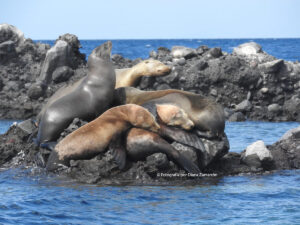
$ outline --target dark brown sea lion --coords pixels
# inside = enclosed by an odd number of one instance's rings
[[[174,89],[155,91],[144,91],[131,87],[116,88],[114,100],[116,104],[127,104],[131,103],[133,104],[144,105],[146,108],[146,105],[167,104],[172,104],[177,106],[185,111],[189,117],[193,122],[195,126],[199,131],[199,135],[210,137],[215,137],[220,136],[224,133],[225,123],[225,118],[224,111],[222,106],[211,99],[198,94],[193,93]],[[205,131],[205,133],[200,131]]]
[[[155,153],[162,153],[166,154],[169,159],[185,170],[190,173],[200,173],[198,166],[194,164],[194,163],[179,152],[170,144],[162,138],[157,134],[143,129],[133,128],[129,132],[127,136],[126,147],[126,151],[129,157],[135,161],[142,160],[151,155]]]
[[[115,69],[116,77],[116,84],[115,88],[123,87],[128,86],[132,86],[136,84],[137,80],[143,76],[159,76],[168,74],[172,69],[158,60],[149,59],[145,60],[130,68],[119,69]],[[74,83],[65,85],[59,89],[49,98],[47,102],[43,107],[36,119],[36,124],[38,125],[42,116],[45,112],[48,107],[54,102],[68,94],[72,92],[81,84],[85,77],[83,77]]]
[[[151,130],[157,133],[160,127],[155,120],[154,116],[147,110],[140,106],[132,104],[128,104],[109,109],[96,119],[89,123],[79,128],[70,134],[68,135],[57,144],[51,154],[47,163],[47,169],[52,170],[56,168],[58,163],[68,164],[71,159],[75,160],[82,159],[89,159],[106,150],[107,147],[112,139],[115,138],[133,126]]]
[[[97,117],[111,106],[116,79],[115,74],[110,58],[112,45],[111,42],[107,42],[93,50],[88,59],[88,75],[77,84],[76,88],[72,89],[69,93],[51,103],[47,108],[43,114],[40,120],[37,138],[36,140],[37,144],[53,141],[57,139],[62,131],[71,123],[74,118],[78,118],[89,121]]]

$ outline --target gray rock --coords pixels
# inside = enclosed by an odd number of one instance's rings
[[[234,48],[233,53],[237,55],[243,55],[245,56],[254,55],[262,52],[262,47],[258,44],[254,42],[248,42],[250,43],[246,43],[239,45],[240,46]]]
[[[152,166],[152,172],[156,171],[156,167],[158,170],[162,169],[166,169],[170,166],[169,161],[166,155],[162,153],[156,153],[151,155],[146,158],[146,164],[148,168],[151,168]]]
[[[6,41],[13,41],[16,45],[20,44],[25,41],[24,35],[23,32],[22,32],[14,26],[7,24],[0,24],[0,43],[2,43]]]
[[[185,58],[181,57],[183,58],[173,58],[172,62],[173,60],[173,63],[183,66],[186,62]]]
[[[261,167],[266,169],[267,168],[271,165],[273,161],[273,157],[270,151],[268,150],[263,141],[260,140],[253,143],[246,148],[245,152],[242,153],[241,158],[242,162],[251,167],[259,168]]]
[[[45,89],[42,85],[38,83],[35,83],[31,85],[27,93],[29,98],[32,99],[36,99],[34,100],[41,98],[39,97],[43,97],[45,93]]]
[[[172,49],[171,54],[173,58],[183,58],[188,59],[196,56],[197,54],[196,50],[191,48],[189,48],[182,46],[173,46]]]
[[[14,54],[16,53],[15,50],[15,43],[13,41],[9,40],[10,41],[7,41],[0,43],[0,56],[2,56]]]
[[[70,48],[77,49],[81,48],[81,45],[79,40],[77,36],[69,33],[66,33],[66,34],[59,36],[58,40],[56,40],[56,44],[59,40],[61,40],[66,42],[72,47]]]
[[[196,49],[196,53],[199,55],[201,55],[210,49],[206,46],[201,46]]]
[[[57,68],[53,73],[52,78],[53,76],[53,80],[56,84],[57,83],[63,82],[69,80],[70,77],[73,76],[74,72],[70,67],[66,66],[64,66]]]
[[[206,61],[202,60],[201,60],[192,68],[196,71],[201,71],[207,68],[208,67],[208,63]]]
[[[252,105],[250,101],[249,100],[245,100],[243,101],[236,106],[235,109],[236,111],[245,112],[250,111],[252,107]]]
[[[284,63],[285,62],[281,59],[277,59],[279,60],[274,60],[270,62],[265,62],[267,63],[260,64],[258,68],[264,72],[265,73],[276,73],[281,67]]]
[[[223,55],[222,52],[221,48],[212,48],[206,53],[209,54],[211,57],[216,58],[217,58]]]
[[[156,89],[159,90],[163,90],[170,89],[170,86],[167,84],[161,84],[157,86]]]
[[[268,111],[270,112],[277,113],[281,110],[281,106],[279,104],[275,103],[274,104],[270,104],[268,107]]]
[[[296,121],[300,121],[300,99],[297,95],[293,95],[292,98],[285,102],[283,106],[283,109],[285,113],[288,117],[289,120]]]
[[[157,53],[158,57],[164,57],[170,54],[172,52],[167,48],[163,47],[159,47],[157,50]]]
[[[71,48],[69,44],[65,41],[61,40],[58,40],[54,46],[47,52],[45,60],[42,67],[40,75],[38,79],[38,81],[46,85],[50,84],[52,80],[52,74],[56,68],[63,66],[69,65],[69,64],[68,60],[71,53]]]
[[[8,81],[5,86],[4,89],[6,91],[19,91],[20,87],[20,83],[16,81]]]
[[[219,94],[218,93],[216,89],[212,89],[210,92],[210,96],[211,95],[215,97]]]
[[[4,85],[2,79],[0,77],[0,90],[1,92]]]
[[[280,141],[286,140],[292,138],[292,137],[300,139],[300,125],[299,127],[292,129],[286,132],[279,140]]]
[[[225,107],[224,110],[225,118],[228,119],[234,112],[232,109]]]
[[[149,57],[156,59],[158,55],[155,51],[152,51],[149,53]]]
[[[246,119],[245,115],[241,112],[236,112],[232,114],[228,119],[229,122],[239,122],[246,121]]]
[[[29,119],[24,121],[23,121],[17,124],[17,127],[22,130],[25,134],[29,135],[33,133],[33,132],[36,128],[35,124],[34,123],[31,119]]]
[[[264,87],[260,89],[261,93],[265,94],[269,92],[269,89],[266,87]]]

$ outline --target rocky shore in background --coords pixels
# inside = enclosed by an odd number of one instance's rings
[[[168,75],[160,77],[143,77],[137,87],[146,90],[157,90],[173,88],[186,90],[212,97],[224,106],[228,121],[242,121],[246,119],[270,121],[300,121],[300,63],[285,61],[274,57],[264,52],[259,44],[251,42],[236,47],[231,55],[218,48],[209,48],[205,46],[201,46],[196,49],[187,48],[182,46],[175,46],[171,49],[161,47],[154,51],[150,52],[149,57],[157,59],[168,65],[172,66],[172,72]],[[87,69],[85,55],[80,53],[80,43],[77,37],[71,34],[66,34],[59,37],[52,48],[48,45],[34,42],[30,39],[25,39],[23,33],[13,26],[3,24],[0,28],[0,119],[22,119],[35,118],[42,106],[57,89],[69,82],[73,82],[86,75]],[[118,55],[113,55],[112,60],[116,68],[122,68],[131,67],[141,61],[141,59],[131,60]]]

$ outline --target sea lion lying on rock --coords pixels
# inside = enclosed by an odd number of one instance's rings
[[[89,123],[81,127],[65,137],[55,146],[49,158],[46,166],[48,170],[52,170],[57,169],[57,163],[68,164],[71,159],[75,160],[78,159],[89,159],[104,151],[112,139],[119,135],[133,126],[151,130],[155,132],[159,131],[159,126],[155,120],[154,116],[146,109],[140,106],[132,104],[123,105],[115,107],[108,110],[96,119]]]
[[[185,111],[194,124],[197,129],[198,129],[197,133],[202,137],[211,138],[220,136],[224,133],[225,125],[225,117],[223,107],[219,104],[209,98],[205,97],[201,95],[190,92],[172,89],[156,91],[144,91],[131,87],[123,87],[115,90],[114,102],[117,104],[136,104],[141,105],[146,104],[172,104],[177,106]]]

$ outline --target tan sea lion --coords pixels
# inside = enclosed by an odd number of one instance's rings
[[[220,136],[224,133],[225,123],[225,118],[224,111],[222,106],[211,99],[195,93],[184,91],[172,89],[155,91],[143,91],[136,88],[130,87],[123,87],[115,90],[115,99],[114,101],[118,104],[135,104],[142,105],[147,108],[146,105],[168,104],[172,104],[177,106],[185,111],[189,117],[193,122],[195,126],[198,130],[197,133],[201,136],[212,138],[213,137]]]
[[[152,154],[159,152],[167,154],[170,160],[172,160],[187,171],[192,173],[199,172],[199,168],[185,157],[180,154],[166,141],[161,137],[165,137],[176,141],[180,141],[184,144],[194,147],[198,150],[205,150],[202,141],[195,135],[184,132],[182,129],[190,130],[194,125],[185,112],[177,106],[164,104],[166,105],[156,105],[150,108],[150,112],[158,117],[159,124],[161,128],[157,134],[140,129],[131,129],[127,138],[127,147],[132,157],[136,160],[143,159]],[[113,152],[114,157],[120,169],[124,168],[126,164],[126,151],[125,147],[126,143],[122,138],[120,138],[111,143],[110,148]],[[173,130],[170,126],[177,126],[179,131]],[[152,111],[156,109],[156,112]]]
[[[109,109],[96,119],[89,123],[79,128],[70,134],[68,135],[57,144],[51,154],[47,163],[47,169],[52,170],[56,168],[56,163],[61,162],[66,165],[71,159],[75,160],[82,159],[89,159],[104,151],[112,139],[119,135],[133,126],[151,130],[157,133],[160,128],[153,115],[146,109],[140,106],[132,104],[127,104]]]
[[[158,76],[165,75],[169,73],[170,73],[171,69],[170,67],[157,60],[149,59],[141,62],[131,68],[122,69],[116,70],[116,86],[115,88],[131,86],[135,86],[138,79],[142,77],[143,76]]]
[[[115,84],[115,74],[110,58],[112,45],[111,42],[107,42],[93,50],[88,59],[88,75],[82,79],[80,83],[74,88],[66,94],[52,102],[42,115],[41,120],[39,124],[38,133],[36,141],[37,144],[53,141],[57,139],[62,131],[72,122],[74,118],[78,118],[90,121],[98,116],[110,107],[113,99],[113,95]]]
[[[115,88],[135,85],[138,79],[143,76],[159,76],[168,74],[171,70],[170,67],[157,60],[149,59],[145,60],[130,68],[120,69],[115,69],[116,77],[116,83]],[[36,121],[37,126],[42,116],[52,103],[74,91],[83,81],[85,78],[85,76],[74,83],[65,85],[59,89],[51,96],[38,115]]]

